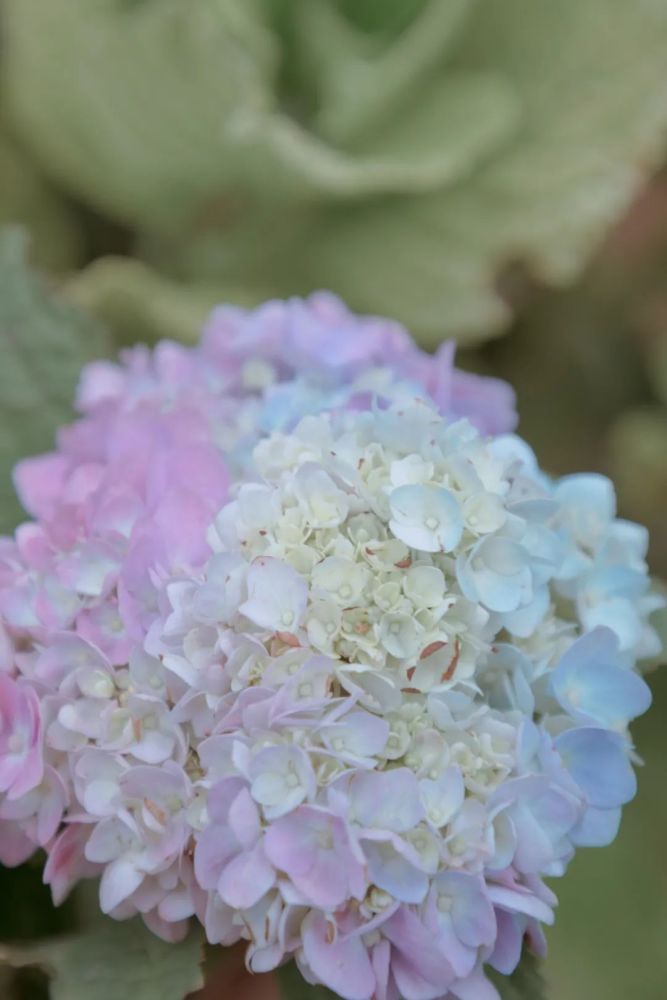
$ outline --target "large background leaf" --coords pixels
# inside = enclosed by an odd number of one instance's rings
[[[500,4],[466,0],[354,5],[340,0],[202,0],[186,7],[178,0],[120,2],[113,0],[4,0],[6,106],[14,126],[48,172],[78,196],[136,231],[135,250],[183,281],[237,288],[244,299],[331,287],[359,309],[395,315],[431,345],[447,334],[472,342],[501,328],[509,313],[496,287],[504,268],[520,260],[548,282],[569,282],[663,154],[667,109],[667,2],[612,0],[506,0]]]
[[[271,101],[269,83],[276,61],[275,42],[254,13],[258,0],[200,0],[195,4],[183,4],[181,0],[94,0],[2,1],[7,44],[3,59],[6,86],[5,101],[26,140],[47,167],[70,191],[117,217],[136,224],[171,225],[207,197],[220,192],[237,166],[230,154],[236,144],[227,137],[244,134],[244,122],[265,110]]]
[[[539,963],[530,953],[525,951],[521,961],[515,972],[508,977],[493,973],[490,973],[492,980],[498,989],[503,1000],[547,1000],[548,994]]]
[[[187,343],[198,342],[203,324],[213,307],[221,301],[233,301],[243,305],[250,305],[252,297],[247,289],[224,289],[218,284],[209,285],[174,281],[152,269],[142,262],[132,258],[109,256],[96,261],[75,274],[61,286],[63,298],[85,311],[102,319],[106,326],[114,330],[116,345],[153,341],[157,338],[173,339]]]
[[[30,230],[32,255],[41,266],[58,271],[78,266],[82,263],[84,255],[84,242],[77,217],[74,211],[44,179],[31,160],[8,134],[4,126],[0,121],[0,225],[21,223]]]
[[[92,930],[38,945],[0,949],[0,958],[10,965],[22,966],[34,964],[44,969],[51,977],[50,1000],[183,1000],[190,993],[204,985],[200,966],[202,957],[202,937],[194,932],[181,944],[166,943],[157,938],[138,920],[116,922],[106,919],[96,924]]]
[[[29,269],[26,262],[27,240],[24,231],[8,227],[0,233],[0,530],[11,530],[21,513],[11,484],[11,469],[18,459],[47,449],[52,445],[57,426],[71,418],[74,391],[81,366],[87,361],[106,352],[106,336],[96,321],[52,296],[44,285]]]
[[[493,71],[515,90],[523,113],[519,130],[465,176],[441,192],[418,196],[374,199],[349,207],[339,205],[302,216],[260,212],[219,236],[214,226],[193,232],[189,241],[174,248],[173,258],[187,275],[272,276],[278,292],[324,285],[342,291],[357,307],[394,314],[410,324],[427,342],[434,343],[445,333],[469,340],[500,326],[508,313],[495,288],[504,266],[522,260],[543,278],[556,282],[571,280],[610,223],[628,204],[651,164],[662,157],[667,107],[667,78],[663,55],[667,37],[667,5],[649,2],[637,18],[635,6],[613,0],[565,0],[557,5],[533,0],[510,0],[503,4],[482,4],[477,8],[447,67],[456,73]]]

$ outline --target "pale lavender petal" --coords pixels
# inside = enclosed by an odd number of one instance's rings
[[[120,858],[107,866],[102,876],[100,884],[100,906],[103,913],[108,914],[131,895],[142,883],[144,876],[130,861]]]
[[[361,772],[355,775],[350,787],[350,801],[354,818],[364,827],[403,832],[410,830],[424,817],[424,809],[420,800],[418,783],[414,773],[406,768],[397,768],[386,772]]]
[[[312,971],[323,984],[346,1000],[370,1000],[374,993],[376,986],[375,974],[366,947],[359,937],[345,938],[336,935],[333,926],[321,913],[312,910],[305,919],[302,928],[303,949],[305,958]]]
[[[218,890],[224,902],[233,907],[243,909],[255,905],[275,883],[276,873],[266,858],[262,844],[260,841],[251,851],[242,853],[227,864],[223,871],[218,884]]]

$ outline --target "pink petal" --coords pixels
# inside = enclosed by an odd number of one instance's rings
[[[228,819],[230,827],[241,845],[248,850],[257,840],[260,832],[260,822],[259,811],[247,788],[243,788],[239,793],[230,806]]]
[[[303,947],[305,959],[315,975],[319,980],[345,1000],[370,1000],[375,991],[376,985],[375,973],[366,948],[360,937],[330,940],[332,926],[321,913],[310,911],[302,926]]]
[[[37,850],[37,846],[25,835],[16,822],[12,821],[0,821],[0,863],[7,867],[15,867],[23,863]]]
[[[491,902],[498,906],[511,912],[522,913],[535,918],[548,924],[552,924],[554,920],[554,915],[551,907],[530,892],[526,891],[522,892],[497,885],[489,885],[488,890],[488,896]]]
[[[276,873],[265,857],[262,843],[260,841],[252,851],[240,854],[225,867],[218,884],[218,890],[224,902],[235,908],[244,909],[254,906],[275,883]]]

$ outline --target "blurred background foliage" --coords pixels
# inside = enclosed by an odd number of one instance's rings
[[[158,270],[193,302],[195,293],[251,299],[330,286],[361,310],[388,312],[432,345],[446,333],[471,342],[500,329],[508,313],[496,286],[499,269],[510,260],[524,260],[541,277],[558,282],[572,279],[608,225],[624,208],[663,152],[667,11],[664,0],[502,0],[196,0],[2,0],[4,106],[11,132],[37,168],[72,197],[126,229],[126,250]],[[82,251],[75,238],[62,239],[62,260],[55,261],[51,228],[35,253],[67,270]],[[105,297],[111,263],[82,282],[88,302]],[[145,274],[121,266],[119,281],[135,284]],[[77,227],[62,207],[61,228]]]
[[[518,387],[522,432],[554,473],[595,468],[615,478],[622,514],[650,525],[654,570],[667,579],[667,122],[667,0],[255,0],[0,0],[0,225],[15,224],[0,233],[0,527],[10,529],[18,517],[8,473],[17,456],[48,447],[56,423],[66,419],[77,370],[88,359],[132,342],[168,336],[192,342],[208,309],[220,299],[249,305],[267,297],[331,288],[357,309],[401,318],[427,348],[454,335],[462,366],[501,375]],[[547,967],[553,1000],[662,1000],[667,994],[667,870],[664,863],[667,677],[653,674],[656,708],[635,730],[647,767],[617,843],[606,851],[582,853],[561,885],[562,906]],[[76,908],[52,914],[35,865],[0,874],[0,939],[32,937],[72,925]],[[32,972],[15,993],[22,1000],[42,995]]]

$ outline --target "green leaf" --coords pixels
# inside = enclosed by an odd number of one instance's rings
[[[51,977],[50,1000],[183,1000],[191,992],[204,986],[200,965],[202,956],[202,937],[194,931],[184,942],[177,944],[163,942],[148,931],[140,920],[117,922],[106,920],[90,931],[36,945],[0,949],[0,960],[16,967],[35,965],[42,967]]]
[[[106,336],[96,322],[51,295],[26,265],[27,240],[25,232],[15,228],[0,229],[0,342],[2,346],[2,363],[0,367],[0,531],[12,530],[21,513],[11,484],[11,469],[18,459],[51,447],[57,426],[72,417],[72,400],[79,372],[85,362],[106,352],[107,344]]]
[[[407,25],[425,4],[429,0],[364,0],[360,4],[359,0],[336,0],[336,5],[344,11],[347,17],[365,31],[382,34],[394,34]]]
[[[204,322],[213,307],[221,301],[242,305],[251,304],[253,297],[247,290],[233,288],[223,289],[218,285],[212,286],[178,283],[158,273],[139,260],[119,257],[105,257],[97,260],[69,280],[62,288],[63,297],[78,307],[99,318],[112,333],[116,344],[131,344],[137,342],[154,342],[162,337],[188,343],[198,339]]]
[[[282,1000],[338,1000],[337,995],[322,986],[314,986],[308,983],[301,975],[295,962],[291,961],[276,969],[276,977],[278,981],[279,993]]]
[[[667,491],[667,466],[664,459],[667,449],[667,412],[664,407],[653,405],[640,408],[630,408],[620,414],[612,426],[609,435],[608,447],[611,470],[621,505],[642,521],[657,525],[664,523],[665,498]]]
[[[147,254],[183,277],[267,286],[280,296],[327,286],[345,297],[355,309],[392,315],[404,321],[428,345],[449,334],[469,343],[502,329],[510,313],[496,287],[505,266],[522,261],[541,279],[557,284],[572,281],[613,221],[625,210],[650,171],[664,156],[663,134],[667,118],[663,55],[667,42],[667,4],[648,1],[639,17],[636,7],[621,0],[564,0],[556,6],[542,0],[507,0],[502,4],[478,4],[444,55],[442,66],[421,83],[414,95],[428,106],[429,96],[473,75],[493,74],[519,102],[519,126],[461,163],[439,190],[401,196],[387,194],[349,203],[266,210],[251,202],[241,217],[206,222],[172,244],[144,240]],[[398,107],[393,122],[396,137],[409,126]]]
[[[546,985],[542,976],[539,962],[529,952],[525,952],[517,969],[509,978],[487,970],[491,979],[501,995],[502,1000],[546,1000],[547,996]]]
[[[546,282],[571,281],[664,154],[667,5],[663,0],[559,0],[410,2],[398,17],[398,4],[374,2],[358,15],[348,0],[212,0],[121,3],[111,0],[4,0],[4,69],[8,114],[44,169],[84,200],[141,231],[139,245],[152,262],[199,286],[216,284],[283,296],[329,286],[358,310],[390,314],[404,321],[428,345],[449,334],[470,342],[500,331],[510,312],[496,288],[505,267],[520,261]]]
[[[31,239],[31,253],[38,265],[59,271],[78,266],[83,252],[82,239],[74,212],[44,179],[26,155],[15,143],[4,127],[0,127],[0,226],[8,224],[21,224],[29,230]]]
[[[639,668],[642,672],[647,673],[660,667],[664,667],[667,660],[667,603],[666,606],[655,610],[649,617],[650,625],[656,630],[663,648],[660,653],[650,658],[641,661]],[[663,579],[653,577],[651,591],[667,601],[667,583]]]
[[[414,98],[420,84],[442,64],[444,56],[455,40],[475,0],[430,0],[391,43],[378,48],[377,41],[359,31],[326,0],[298,0],[296,22],[300,46],[299,54],[309,67],[319,98],[319,110],[316,117],[316,127],[334,142],[364,137],[364,130],[377,128],[378,123],[413,117],[404,105]],[[446,121],[433,120],[434,141],[448,132]],[[492,121],[493,115],[481,115],[481,124]],[[448,137],[453,144],[458,141],[459,135],[450,133]]]
[[[667,339],[659,335],[653,342],[649,341],[648,354],[647,374],[658,398],[663,404],[667,406]],[[662,318],[659,324],[662,328]]]
[[[238,150],[244,151],[254,118],[273,108],[271,85],[276,63],[275,43],[256,13],[257,0],[199,0],[194,4],[172,1],[121,3],[116,0],[10,0],[2,3],[4,68],[8,114],[43,166],[73,193],[120,220],[152,226],[171,226],[220,193],[240,171]]]
[[[513,87],[522,106],[522,127],[480,167],[438,195],[365,204],[362,209],[332,212],[310,225],[304,286],[325,284],[344,293],[357,308],[383,311],[407,321],[430,344],[449,332],[465,340],[502,325],[508,313],[494,286],[504,264],[523,260],[541,277],[554,282],[572,280],[609,225],[626,208],[651,166],[664,158],[663,134],[667,117],[663,56],[667,38],[667,6],[648,3],[638,17],[636,8],[619,0],[564,0],[556,6],[537,0],[508,0],[503,4],[481,4],[474,12],[451,60],[451,71],[494,71]]]
[[[397,44],[371,63],[360,57],[352,66],[339,58],[332,67],[331,99],[325,94],[324,120],[330,112],[339,125],[332,134],[286,113],[280,106],[277,82],[278,40],[270,35],[258,3],[245,0],[203,0],[186,12],[179,0],[119,5],[117,0],[98,0],[92,13],[89,0],[52,0],[46,8],[40,0],[6,0],[8,102],[15,124],[47,170],[95,205],[131,223],[169,229],[205,210],[206,203],[243,188],[262,201],[362,197],[384,192],[411,192],[441,187],[475,163],[505,136],[517,117],[511,88],[490,74],[457,80],[424,95],[413,93],[416,78],[442,56],[442,46],[470,0],[445,5],[433,0]],[[330,0],[296,5],[304,23],[301,38],[329,39]],[[395,92],[406,102],[399,129],[384,122]],[[351,145],[340,141],[352,128],[362,139]],[[66,71],[74,57],[82,72],[75,74]],[[334,57],[345,47],[340,31]]]
[[[309,192],[320,200],[323,192],[333,198],[360,198],[388,194],[434,191],[459,179],[512,132],[518,116],[518,108],[512,91],[503,80],[488,74],[469,75],[441,81],[424,95],[416,95],[398,121],[366,131],[352,149],[343,149],[330,145],[286,116],[275,115],[267,121],[263,137],[269,159],[256,163],[255,182],[262,187],[261,173],[265,173],[265,186],[268,191],[275,184],[277,164],[284,173],[281,183],[282,194],[302,199]]]

